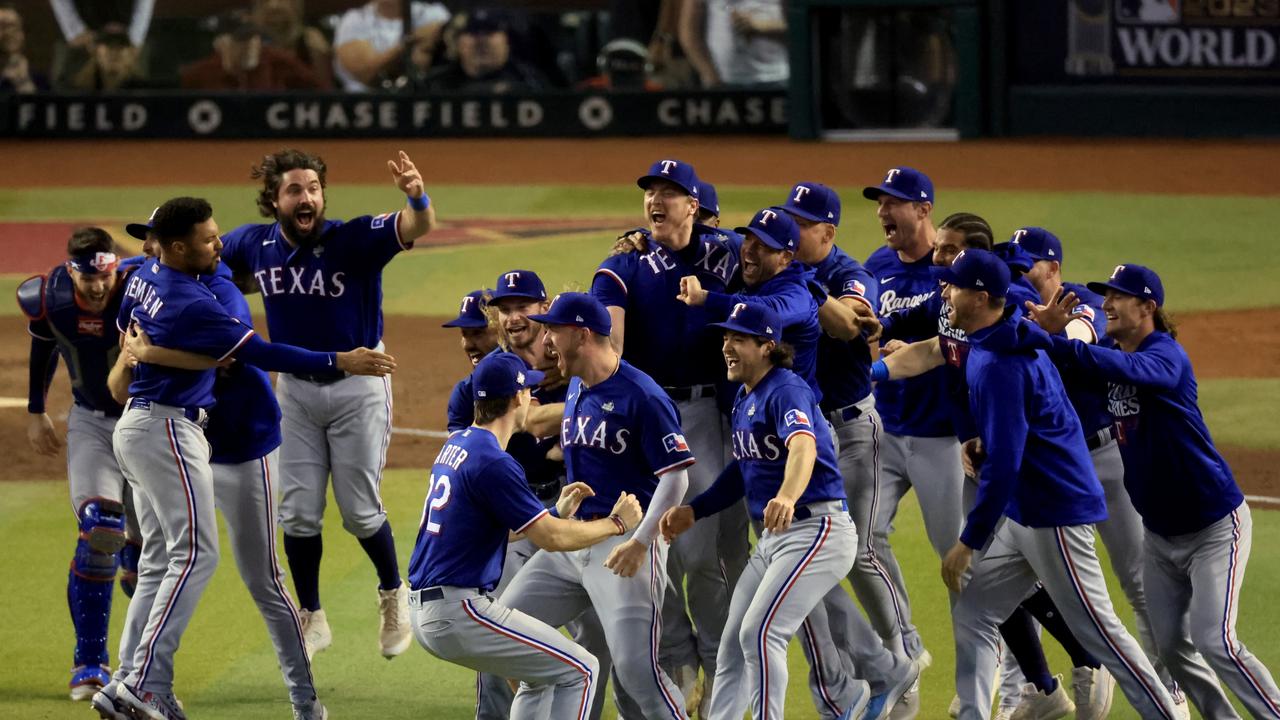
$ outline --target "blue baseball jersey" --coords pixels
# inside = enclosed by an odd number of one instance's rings
[[[410,560],[409,583],[414,590],[441,585],[492,590],[497,586],[502,574],[509,532],[522,532],[549,512],[529,489],[520,465],[498,445],[497,438],[487,430],[471,427],[454,434],[448,439],[434,461],[415,546]]]
[[[896,435],[926,437],[941,437],[954,435],[954,429],[948,404],[946,369],[938,368],[914,378],[877,383],[875,388],[876,406],[886,431]],[[869,256],[864,266],[877,281],[879,294],[876,309],[882,321],[891,324],[895,313],[907,311],[929,301],[940,302],[940,286],[932,274],[932,252],[912,263],[904,263],[893,249],[883,246]],[[936,328],[924,328],[898,337],[907,342],[923,340],[936,335]],[[881,345],[894,337],[886,330],[887,337],[881,337]]]
[[[1165,332],[1153,332],[1133,352],[1054,337],[1053,348],[1054,356],[1108,382],[1109,407],[1115,426],[1124,463],[1126,488],[1147,529],[1164,536],[1174,536],[1197,532],[1226,516],[1245,500],[1226,461],[1216,449],[1199,408],[1197,382],[1189,359],[1183,347]]]
[[[236,464],[262,458],[281,444],[281,412],[267,372],[253,365],[237,361],[229,367],[217,369],[213,392],[216,404],[209,414],[205,435],[211,446],[211,463]],[[200,280],[208,287],[227,314],[239,321],[246,328],[253,328],[249,304],[233,281],[231,271],[221,262],[215,273],[201,276]]]
[[[979,471],[977,497],[960,538],[969,548],[984,548],[1002,514],[1023,525],[1039,528],[1091,524],[1108,518],[1104,493],[1092,464],[1078,420],[1055,367],[1044,350],[1049,346],[1049,336],[1035,324],[1022,320],[1017,313],[1007,309],[1004,319],[971,335],[966,369],[971,408],[987,456]]]
[[[815,286],[811,287],[812,271],[799,262],[793,262],[780,273],[754,287],[748,287],[737,293],[709,292],[705,303],[711,322],[720,322],[728,317],[737,303],[755,303],[767,306],[776,312],[783,325],[783,340],[795,349],[793,371],[808,383],[816,398],[821,402],[822,392],[817,383],[817,350],[818,340],[822,333],[817,315],[818,304],[814,294]]]
[[[695,224],[690,243],[681,251],[674,251],[653,241],[647,230],[642,230],[651,248],[645,253],[625,253],[606,258],[598,268],[592,281],[591,294],[607,307],[620,307],[626,311],[624,359],[665,387],[683,387],[716,383],[723,376],[724,366],[719,332],[709,327],[707,307],[691,307],[678,300],[681,277],[697,276],[706,290],[724,292],[738,268],[738,252],[731,242],[736,233]]]
[[[822,392],[821,406],[827,412],[857,403],[871,393],[870,369],[872,352],[865,340],[843,341],[822,333],[819,338],[817,349],[817,380]],[[838,300],[851,298],[874,309],[878,290],[876,279],[861,264],[837,247],[833,247],[825,259],[813,267],[814,279],[827,295]]]
[[[568,385],[560,438],[569,482],[583,481],[596,493],[582,503],[580,514],[584,516],[608,514],[622,492],[633,493],[646,510],[662,474],[693,464],[695,460],[682,433],[680,416],[674,402],[653,380],[624,360],[620,360],[618,370],[606,380],[592,387],[586,387],[577,376]]]
[[[1094,433],[1112,424],[1112,418],[1108,406],[1107,385],[1106,381],[1069,363],[1063,363],[1058,367],[1068,395],[1086,433]],[[1103,297],[1089,290],[1086,286],[1073,283],[1063,283],[1065,289],[1076,294],[1081,301],[1074,313],[1090,324],[1094,343],[1105,339],[1106,317],[1102,309]]]
[[[29,398],[29,412],[44,412],[46,391],[56,369],[58,355],[63,359],[67,367],[75,404],[116,417],[123,409],[111,396],[107,383],[108,375],[120,352],[119,335],[115,323],[130,270],[117,271],[116,285],[102,312],[96,313],[83,309],[77,300],[72,279],[64,265],[52,269],[45,278],[35,277],[24,282],[18,292],[20,306],[29,319],[28,332],[32,337]]]
[[[363,216],[347,221],[328,220],[315,247],[294,247],[283,237],[278,224],[253,224],[239,227],[224,235],[222,257],[233,271],[252,273],[261,291],[271,339],[315,351],[349,351],[358,347],[376,348],[382,337],[382,269],[404,246],[398,232],[398,212],[374,216]]]
[[[117,319],[117,328],[123,333],[131,322],[137,322],[155,345],[225,359],[246,344],[254,334],[254,330],[228,314],[205,284],[196,278],[150,259],[129,277]],[[183,370],[140,362],[134,369],[134,378],[129,389],[130,396],[172,406],[210,408],[214,403],[213,389],[215,376],[214,370]]]
[[[733,453],[742,475],[749,513],[757,520],[762,520],[766,504],[778,494],[785,477],[785,467],[789,456],[788,443],[799,434],[815,438],[817,457],[808,486],[796,502],[797,507],[816,502],[845,499],[844,484],[838,469],[830,430],[808,385],[791,370],[775,367],[749,393],[743,386],[735,400],[732,421]]]

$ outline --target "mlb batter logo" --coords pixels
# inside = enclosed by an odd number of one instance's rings
[[[799,425],[807,427],[811,427],[811,423],[807,415],[802,411],[798,409],[792,409],[787,412],[784,417],[785,424],[790,425]]]
[[[689,450],[685,437],[681,434],[675,433],[667,434],[663,439],[663,443],[665,448],[668,453],[679,452],[685,452]]]
[[[1182,0],[1119,0],[1116,4],[1116,17],[1118,21],[1131,24],[1163,24],[1180,23],[1182,14]]]

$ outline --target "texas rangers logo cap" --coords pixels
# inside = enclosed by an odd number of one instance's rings
[[[994,253],[979,249],[964,249],[955,259],[950,267],[942,268],[937,267],[931,268],[935,278],[941,281],[958,287],[985,291],[993,297],[1006,297],[1011,280],[1010,271],[1005,262]]]
[[[1091,282],[1087,284],[1088,289],[1099,294],[1105,294],[1107,290],[1114,290],[1146,300],[1154,300],[1158,307],[1163,306],[1164,292],[1161,280],[1153,270],[1142,265],[1124,264],[1116,267],[1108,280],[1104,282]]]
[[[1009,241],[1011,243],[1019,246],[1036,260],[1051,260],[1062,262],[1063,254],[1061,241],[1051,232],[1041,227],[1030,226],[1021,228],[1014,232]]]
[[[640,188],[647,190],[654,180],[663,180],[671,182],[685,190],[687,194],[701,201],[700,188],[700,182],[692,165],[676,159],[663,159],[657,161],[650,166],[648,173],[638,178],[637,183]]]
[[[517,269],[502,273],[497,277],[491,296],[491,302],[502,298],[511,297],[539,300],[545,300],[547,296],[544,284],[536,273],[530,270]]]
[[[782,342],[782,326],[778,314],[765,305],[753,303],[738,303],[725,321],[718,323],[712,323],[711,326],[745,334],[764,338],[777,343]]]
[[[546,313],[528,316],[530,320],[548,325],[564,325],[586,328],[600,335],[609,336],[611,332],[611,318],[607,310],[597,299],[586,293],[574,292],[564,292],[555,297]]]
[[[837,193],[829,187],[819,183],[801,182],[793,186],[783,207],[791,214],[814,222],[829,223],[835,226],[839,225],[841,210],[841,202]]]
[[[995,243],[992,250],[995,254],[1002,259],[1012,272],[1019,275],[1028,273],[1034,266],[1036,259],[1021,246],[1012,242]]]
[[[706,210],[716,217],[720,217],[720,210],[716,188],[710,183],[703,181],[700,186],[699,207]]]
[[[928,176],[916,169],[904,166],[887,169],[884,179],[879,185],[866,187],[863,191],[864,197],[871,200],[878,200],[880,196],[886,194],[903,200],[915,202],[934,202],[934,186]]]
[[[735,228],[735,231],[744,236],[749,233],[755,236],[763,243],[776,250],[784,250],[795,251],[799,232],[799,228],[789,214],[782,208],[775,206],[758,211],[747,226]]]
[[[522,389],[534,387],[544,379],[544,373],[529,368],[519,356],[508,352],[495,352],[484,357],[473,371],[471,378],[473,391],[476,397],[486,399],[515,396]]]
[[[442,327],[475,328],[480,328],[488,326],[488,318],[484,312],[487,305],[485,294],[489,291],[481,289],[473,291],[462,297],[458,316],[452,320],[442,324]]]

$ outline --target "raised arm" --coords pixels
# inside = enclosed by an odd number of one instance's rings
[[[387,165],[397,186],[407,197],[406,207],[399,214],[397,219],[400,241],[406,248],[412,247],[415,241],[436,227],[435,211],[426,192],[421,174],[405,152],[400,150],[398,161],[388,161]]]

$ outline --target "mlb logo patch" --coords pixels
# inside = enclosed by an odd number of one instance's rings
[[[687,452],[689,449],[685,438],[682,434],[672,433],[663,437],[663,442],[665,449],[668,453],[675,452]]]
[[[102,318],[98,317],[80,317],[78,320],[78,330],[80,334],[102,337],[104,329],[104,322]]]
[[[852,280],[845,284],[844,292],[847,294],[853,294],[861,297],[865,297],[865,284],[862,283],[856,280]]]
[[[802,411],[798,409],[791,409],[784,415],[785,424],[790,425],[799,425],[811,427],[810,421],[807,415]]]

